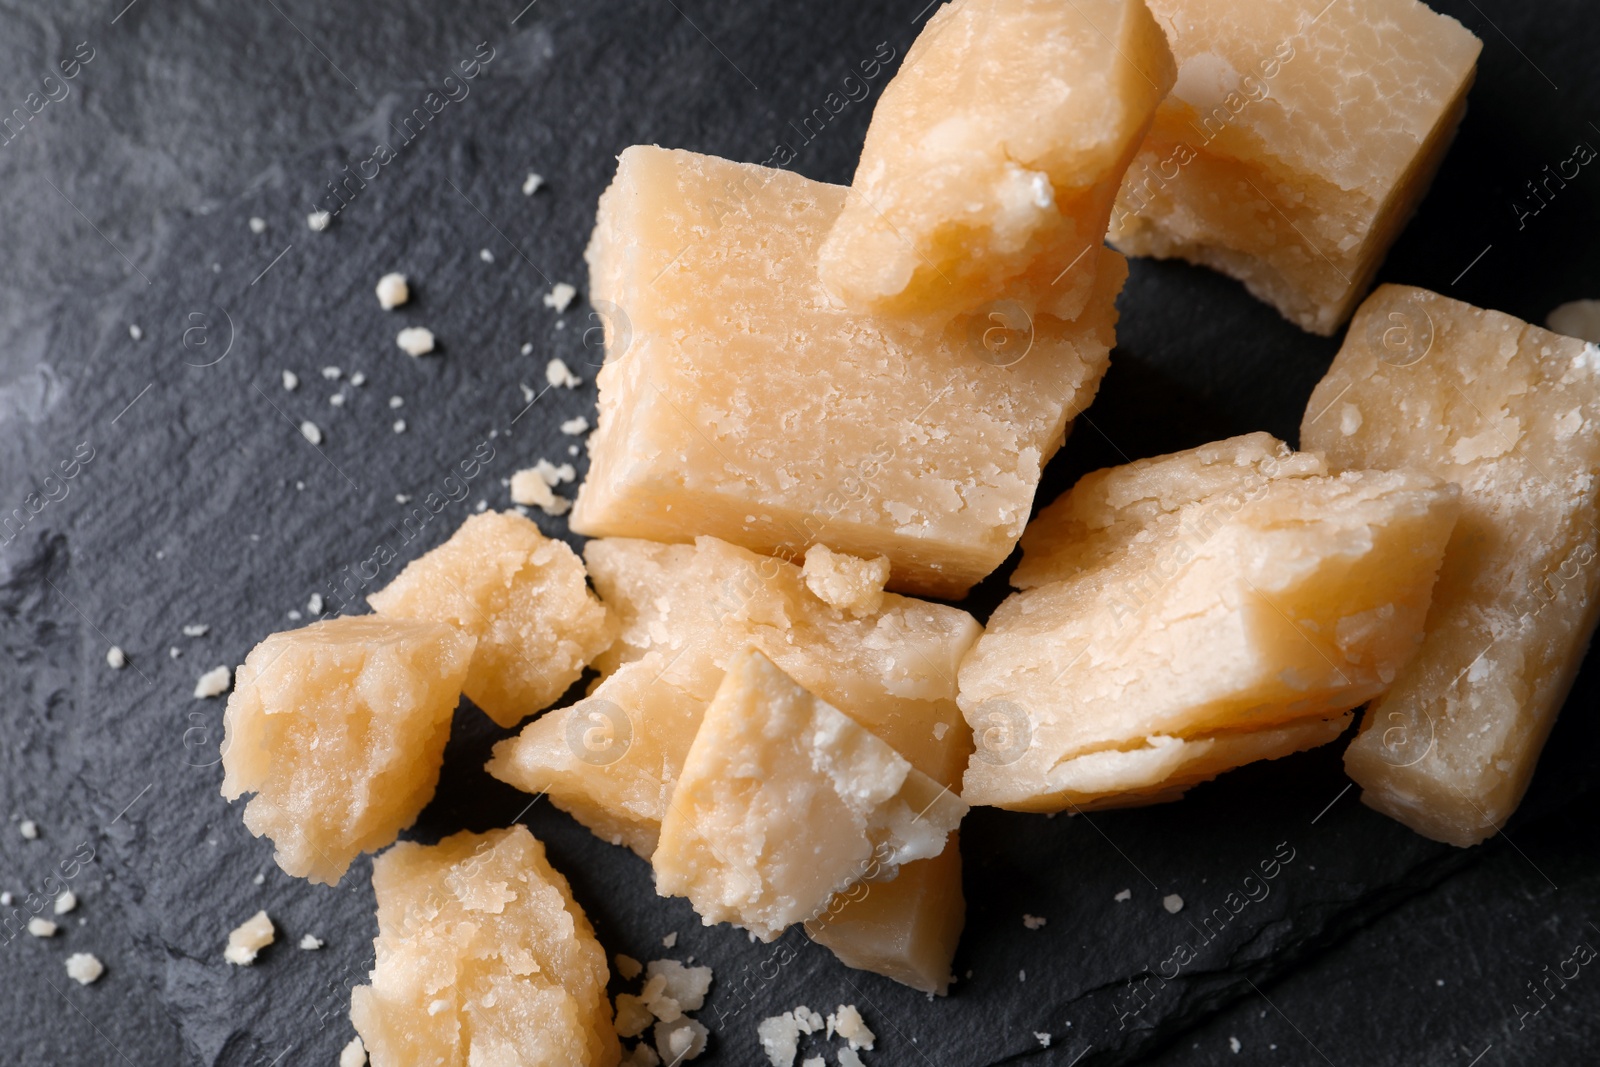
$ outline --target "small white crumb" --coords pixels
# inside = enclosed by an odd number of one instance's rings
[[[392,426],[393,433],[398,434],[405,433],[408,425],[404,419],[399,419],[394,422]]]
[[[77,896],[70,890],[65,890],[54,900],[53,911],[55,915],[65,915],[75,910],[78,905]]]
[[[475,505],[475,511],[481,513],[487,510],[488,504],[486,499],[480,499]]]
[[[575,469],[569,462],[557,466],[544,459],[540,459],[533,468],[543,479],[547,484],[553,488],[559,485],[574,482],[576,475]]]
[[[521,345],[520,351],[522,355],[530,355],[533,350],[533,346],[531,342],[526,342]]]
[[[1044,1032],[1034,1032],[1033,1036],[1040,1044],[1042,1048],[1049,1048],[1052,1040],[1052,1034]]]
[[[397,409],[403,406],[404,402],[402,397],[396,395],[389,398],[388,404],[391,409]]]
[[[39,938],[47,938],[52,937],[57,933],[58,927],[55,922],[39,917],[30,918],[27,927],[28,933]]]
[[[671,1022],[658,1022],[654,1030],[654,1039],[657,1052],[667,1064],[677,1065],[696,1058],[704,1051],[709,1033],[704,1025],[686,1016],[682,1016]]]
[[[290,609],[286,614],[291,621],[297,621],[301,620],[302,616],[301,612],[297,609]]]
[[[571,508],[571,500],[553,492],[550,485],[537,469],[531,468],[515,472],[510,481],[510,493],[513,503],[524,506],[536,506],[547,514],[554,516],[564,515]]]
[[[839,1067],[865,1067],[864,1063],[853,1049],[847,1048],[838,1050],[836,1054]]]
[[[322,596],[318,593],[313,592],[309,597],[306,606],[307,614],[314,616],[323,614],[324,604]]]
[[[579,416],[562,422],[560,428],[562,433],[569,435],[581,435],[589,429],[589,422],[584,416]]]
[[[1026,973],[1025,969],[1023,970],[1019,970],[1018,974],[1018,978],[1019,982],[1026,982]]]
[[[197,681],[194,691],[194,698],[212,698],[227,692],[231,685],[231,672],[227,666],[219,666],[202,675]]]
[[[307,215],[307,225],[313,232],[321,232],[327,230],[331,221],[331,214],[326,211],[316,211]]]
[[[292,391],[298,388],[299,382],[299,376],[294,372],[286,369],[281,372],[281,377],[282,387],[287,391]]]
[[[429,1003],[426,1010],[429,1016],[435,1016],[445,1011],[449,1008],[449,1002],[442,998],[433,1000]]]
[[[262,909],[230,933],[224,957],[227,962],[239,966],[247,966],[253,964],[260,950],[275,941],[275,929],[266,912]]]
[[[552,358],[546,365],[546,380],[552,386],[561,386],[567,388],[574,388],[582,384],[582,380],[573,374],[567,364],[561,358]]]
[[[10,907],[13,903],[14,899],[13,895],[10,891],[0,892],[0,906]]]
[[[315,446],[322,444],[323,436],[321,430],[315,423],[305,419],[300,425],[300,431],[302,435],[307,441]]]
[[[544,180],[540,174],[534,172],[530,172],[525,179],[521,187],[523,195],[531,196],[544,184]]]
[[[576,288],[568,283],[562,282],[554,285],[549,293],[543,297],[543,302],[546,307],[552,308],[559,312],[564,312],[568,307],[577,294]]]
[[[329,405],[336,407],[342,407],[347,399],[343,393],[337,393],[329,396]]]
[[[131,339],[135,341],[140,341],[143,336],[143,330],[136,324],[131,324],[128,329]]]
[[[65,967],[68,977],[85,986],[92,984],[104,974],[104,965],[91,953],[73,953],[66,960]]]
[[[338,380],[343,374],[341,367],[330,365],[322,367],[321,372],[322,377],[326,380]]]
[[[264,233],[267,228],[267,223],[263,218],[257,217],[251,217],[248,221],[248,226],[252,233],[259,234]]]
[[[1118,902],[1123,902],[1131,899],[1131,890],[1126,888],[1114,895],[1114,900]]]
[[[356,1035],[341,1051],[339,1061],[339,1067],[364,1067],[368,1062],[367,1053],[361,1038]]]
[[[1231,1051],[1236,1054],[1240,1052],[1242,1048],[1242,1045],[1239,1039],[1235,1036],[1229,1036],[1229,1046]]]
[[[1183,908],[1184,902],[1181,896],[1177,894],[1170,894],[1163,897],[1162,903],[1164,908],[1170,913],[1175,914]]]
[[[193,638],[204,637],[209,631],[209,626],[206,624],[185,624],[182,628],[183,635]]]
[[[577,456],[579,453],[579,447],[576,445],[570,445],[568,448],[568,454],[571,456]]]
[[[1029,930],[1037,930],[1046,925],[1048,919],[1028,914],[1024,914],[1022,920],[1025,927]]]
[[[395,272],[391,272],[381,277],[376,286],[376,295],[381,307],[385,310],[391,310],[408,302],[410,297],[408,281],[405,275]]]
[[[435,345],[435,338],[431,330],[424,327],[408,327],[398,332],[396,339],[397,344],[406,354],[417,357],[433,352]]]
[[[619,954],[614,957],[614,963],[620,976],[625,980],[631,981],[641,973],[643,968],[639,961],[628,955]]]
[[[256,886],[260,886],[264,884],[265,880],[265,874],[262,872],[258,872],[252,879],[252,884]]]
[[[482,262],[487,263],[493,263],[495,258],[491,250],[484,248],[479,250],[479,257]]]
[[[662,942],[663,947],[670,949],[676,946],[678,938],[678,934],[674,931],[663,937]]]
[[[842,1005],[826,1018],[827,1036],[831,1038],[836,1033],[848,1042],[852,1050],[864,1048],[872,1050],[875,1039],[874,1033],[868,1028],[855,1005]]]
[[[22,837],[27,840],[36,840],[39,836],[39,831],[37,823],[34,820],[28,819],[22,821],[19,825],[19,831]]]
[[[405,504],[410,502],[412,498],[411,494],[396,494],[394,500],[399,504]]]
[[[181,650],[174,646],[169,648],[169,658],[174,659],[179,658],[182,654]]]
[[[109,667],[113,669],[121,669],[127,664],[127,656],[119,646],[111,646],[106,653],[106,661]]]
[[[302,950],[309,951],[319,950],[325,945],[324,941],[308,933],[302,936],[297,946]]]
[[[349,379],[351,386],[360,387],[364,385],[366,381],[366,377],[364,373],[359,371],[353,373]]]

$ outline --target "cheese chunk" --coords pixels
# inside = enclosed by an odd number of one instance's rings
[[[440,624],[366,616],[341,616],[270,636],[252,650],[241,667],[225,713],[222,795],[230,800],[252,791],[243,819],[252,833],[273,839],[278,865],[289,874],[335,885],[356,855],[384,848],[414,821],[434,793],[452,720],[476,641],[472,636]]]
[[[876,106],[849,197],[819,250],[819,273],[826,288],[850,306],[891,315],[928,316],[936,325],[1005,297],[1029,313],[1075,319],[1088,296],[1099,257],[1084,254],[1102,243],[1118,186],[1176,72],[1164,35],[1143,0],[965,0],[944,5],[929,19]]]
[[[1323,450],[1334,467],[1409,465],[1461,484],[1464,509],[1442,567],[1423,648],[1386,695],[1370,706],[1345,762],[1366,803],[1434,839],[1465,846],[1493,835],[1515,811],[1594,630],[1600,586],[1595,479],[1600,466],[1600,348],[1419,289],[1384,285],[1363,305],[1337,358],[1310,400],[1301,432],[1307,447]],[[1359,421],[1341,421],[1345,408],[1361,412]]]
[[[1074,323],[1043,316],[1011,333],[985,319],[954,323],[940,336],[919,337],[903,318],[859,313],[834,306],[816,278],[817,248],[842,207],[846,190],[788,173],[684,152],[636,146],[621,154],[617,177],[603,196],[587,256],[595,306],[611,307],[607,362],[599,374],[599,426],[589,441],[591,467],[571,516],[571,529],[587,535],[685,542],[705,533],[756,551],[798,556],[816,542],[861,558],[888,557],[891,589],[955,599],[1006,559],[1026,522],[1043,465],[1060,446],[1070,421],[1091,401],[1107,363],[1126,265],[1116,253],[1097,248],[1100,269],[1088,304]]]
[[[544,847],[522,826],[480,834],[462,831],[430,847],[404,841],[373,861],[379,931],[370,983],[352,989],[351,1016],[374,1067],[480,1067],[617,1067],[620,1051],[605,990],[609,975],[604,953],[564,877],[547,863]]]
[[[807,586],[820,600],[855,617],[876,613],[882,605],[885,585],[890,573],[890,562],[881,556],[866,560],[834,552],[822,544],[814,544],[805,552],[802,572]]]
[[[900,864],[938,856],[967,807],[952,791],[919,771],[881,739],[791,679],[754,649],[736,656],[704,714],[663,820],[659,844],[652,858],[658,893],[688,898],[707,925],[732,921],[769,942],[791,925],[821,915],[834,894],[872,877],[894,877]]]
[[[1295,453],[1266,434],[1254,434],[1090,474],[1036,519],[1027,536],[1017,583],[1028,588],[1003,602],[960,670],[960,704],[978,738],[962,791],[968,802],[1026,810],[1097,807],[1163,799],[1249,759],[1271,758],[1335,738],[1346,712],[1385,690],[1419,645],[1430,592],[1458,507],[1456,488],[1420,472],[1363,471],[1328,477],[1318,457]]]
[[[1229,274],[1304,330],[1329,336],[1348,318],[1389,248],[1427,190],[1462,117],[1481,42],[1458,22],[1409,0],[1149,0],[1151,11],[1166,28],[1178,65],[1177,82],[1126,176],[1109,231],[1114,245],[1129,254],[1183,258]]]
[[[508,728],[552,703],[579,678],[585,665],[614,641],[615,624],[587,586],[583,563],[566,543],[545,537],[531,520],[511,512],[474,514],[443,544],[411,563],[386,587],[367,598],[381,616],[448,623],[478,638],[465,683],[465,694],[498,724]]]

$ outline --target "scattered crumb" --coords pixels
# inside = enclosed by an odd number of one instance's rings
[[[875,1037],[874,1033],[868,1028],[855,1005],[842,1005],[826,1019],[827,1035],[831,1038],[836,1033],[848,1042],[852,1050],[864,1048],[869,1050],[873,1048]]]
[[[290,609],[286,614],[291,621],[297,621],[301,620],[302,616],[301,612],[297,609]]]
[[[1029,930],[1037,930],[1046,925],[1048,919],[1028,914],[1024,914],[1022,920],[1025,927]]]
[[[39,938],[51,938],[59,931],[56,922],[39,917],[32,917],[27,924],[28,933]]]
[[[74,953],[67,958],[65,966],[68,977],[85,986],[95,983],[104,974],[104,965],[91,953]]]
[[[251,217],[248,221],[248,226],[252,233],[257,234],[263,234],[267,228],[267,223],[263,218],[257,217]]]
[[[230,933],[224,955],[227,962],[239,966],[247,966],[253,964],[260,950],[275,941],[275,929],[266,912],[262,909]]]
[[[322,433],[319,427],[313,422],[307,420],[300,423],[300,431],[302,435],[307,441],[315,446],[321,444],[323,439]]]
[[[321,372],[322,377],[326,380],[338,380],[342,375],[342,369],[337,366],[330,365],[322,367]]]
[[[364,1067],[368,1062],[367,1053],[361,1038],[356,1035],[341,1051],[339,1061],[339,1067]]]
[[[643,967],[639,961],[629,956],[619,953],[614,959],[614,963],[619,974],[624,980],[632,980],[642,973]]]
[[[837,1052],[837,1060],[840,1067],[865,1067],[862,1060],[854,1050],[849,1048],[841,1049]]]
[[[206,624],[187,624],[182,627],[183,635],[193,638],[204,637],[209,631],[209,626]]]
[[[264,885],[265,880],[265,874],[262,872],[258,872],[252,879],[252,884],[258,886]]]
[[[404,402],[402,397],[396,395],[389,398],[388,404],[391,409],[397,409],[403,406]]]
[[[326,944],[322,940],[310,934],[305,934],[298,943],[301,950],[310,951],[320,950]]]
[[[533,346],[531,342],[526,342],[521,345],[520,351],[522,355],[530,355],[533,350]]]
[[[475,506],[475,511],[481,513],[487,510],[488,505],[486,499],[480,499]]]
[[[705,1049],[709,1031],[704,1025],[693,1019],[685,1016],[671,1022],[658,1022],[655,1028],[655,1046],[658,1053],[668,1064],[676,1065],[697,1058]]]
[[[577,445],[572,445],[568,447],[568,454],[572,456],[578,455],[579,449]]]
[[[405,433],[408,425],[404,419],[399,419],[394,422],[392,426],[393,433],[398,434]]]
[[[313,616],[322,615],[324,608],[324,602],[322,596],[318,593],[313,592],[308,598],[306,609],[308,614]]]
[[[639,996],[624,993],[616,996],[614,1026],[620,1036],[625,1038],[638,1037],[655,1021],[655,1017]]]
[[[571,500],[555,493],[546,479],[536,467],[515,472],[510,481],[510,493],[513,503],[526,506],[537,506],[547,514],[554,516],[564,515],[571,508]]]
[[[1049,1048],[1052,1040],[1052,1034],[1044,1032],[1034,1032],[1033,1036],[1040,1044],[1042,1048]]]
[[[1018,971],[1018,978],[1019,982],[1026,982],[1026,973],[1025,969]]]
[[[530,196],[537,192],[540,187],[544,184],[544,180],[540,174],[534,172],[530,172],[525,179],[521,186],[522,192],[525,196]]]
[[[395,499],[396,503],[402,504],[402,505],[410,502],[412,498],[411,494],[396,494]]]
[[[562,433],[569,435],[580,435],[586,432],[589,428],[588,420],[583,415],[562,422],[560,428]]]
[[[577,291],[575,287],[564,282],[555,284],[549,293],[543,297],[543,302],[546,307],[552,308],[559,312],[564,312],[575,298]]]
[[[1114,895],[1114,900],[1118,902],[1123,902],[1131,899],[1131,890],[1126,888]]]
[[[1183,908],[1184,902],[1181,896],[1177,894],[1170,894],[1163,897],[1162,903],[1165,910],[1170,913],[1175,914]]]
[[[940,722],[933,725],[933,735],[936,740],[942,740],[948,731],[950,726],[946,723]]]
[[[130,324],[129,329],[129,334],[132,340],[137,341],[142,340],[143,332],[141,328],[136,324]]]
[[[10,891],[0,892],[0,906],[10,907],[13,903],[14,899],[13,895]]]
[[[288,370],[282,370],[281,376],[282,387],[287,391],[292,391],[298,388],[299,382],[299,377],[295,372]]]
[[[491,250],[484,248],[479,250],[479,257],[482,262],[487,263],[494,263],[494,256]]]
[[[546,367],[546,380],[552,386],[561,386],[567,388],[574,388],[582,384],[582,380],[575,375],[563,360],[558,357],[550,360]]]
[[[34,820],[28,819],[22,821],[19,825],[19,831],[22,837],[27,840],[36,840],[39,836],[39,831],[37,823]]]
[[[394,271],[381,277],[376,286],[376,295],[381,307],[385,310],[391,310],[408,302],[410,297],[407,277]]]
[[[75,910],[79,904],[75,894],[70,890],[64,890],[56,899],[53,906],[53,912],[57,915],[65,915]]]
[[[118,646],[111,646],[106,653],[106,661],[109,667],[113,669],[121,669],[127,664],[127,658],[123,650]]]
[[[325,211],[316,211],[307,215],[307,225],[313,232],[322,232],[327,230],[331,221],[331,214]]]
[[[344,405],[346,398],[343,393],[337,393],[329,396],[329,402],[331,406],[340,407]]]
[[[169,658],[174,659],[179,658],[182,654],[182,650],[174,646],[169,648]]]
[[[1231,1051],[1236,1054],[1240,1052],[1242,1047],[1240,1040],[1235,1036],[1230,1036],[1228,1040],[1229,1046]]]
[[[349,379],[351,385],[357,387],[363,386],[366,382],[366,377],[364,373],[359,371],[353,373]]]
[[[231,672],[227,666],[219,666],[202,675],[197,681],[194,691],[194,698],[213,698],[227,692],[231,685]]]
[[[398,332],[396,339],[398,346],[409,355],[417,357],[433,352],[435,345],[435,338],[431,330],[424,327],[408,327]]]

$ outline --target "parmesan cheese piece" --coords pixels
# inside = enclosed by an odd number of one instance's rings
[[[734,659],[704,715],[662,823],[659,844],[652,858],[658,893],[688,898],[706,923],[734,922],[769,942],[791,925],[821,913],[833,895],[872,875],[893,876],[901,864],[938,855],[966,810],[966,804],[848,716],[798,685],[753,648]]]
[[[385,310],[391,310],[408,302],[410,298],[408,281],[405,275],[395,272],[391,272],[381,277],[376,286],[376,295],[381,307]]]
[[[101,961],[91,953],[72,953],[65,962],[65,967],[68,977],[82,985],[91,985],[103,976],[105,968]]]
[[[379,616],[446,623],[477,639],[463,687],[465,695],[501,726],[510,727],[555,701],[581,674],[585,665],[613,643],[617,626],[587,586],[583,563],[566,543],[546,538],[531,520],[510,512],[486,512],[469,517],[448,541],[408,565],[393,582],[367,599]]]
[[[563,282],[554,284],[550,292],[543,297],[544,305],[559,312],[563,312],[569,307],[577,292],[573,285]]]
[[[969,802],[1025,810],[1105,807],[1170,799],[1191,785],[1251,759],[1274,758],[1337,737],[1348,711],[1386,690],[1419,645],[1433,583],[1458,510],[1458,490],[1423,472],[1360,471],[1329,477],[1321,460],[1257,433],[1093,473],[1039,515],[1023,539],[1024,559],[1013,580],[1024,590],[1003,602],[960,670],[960,704],[978,739],[961,791]]]
[[[260,910],[230,933],[224,953],[225,962],[239,966],[248,966],[253,964],[261,950],[275,941],[275,928],[266,911]]]
[[[882,605],[885,584],[890,574],[890,564],[887,558],[880,556],[867,560],[834,552],[822,544],[814,544],[806,551],[802,571],[806,584],[812,593],[829,605],[856,617],[875,613]]]
[[[226,665],[217,667],[202,675],[197,681],[192,695],[197,699],[212,698],[226,693],[232,683],[232,677],[229,669]]]
[[[616,1067],[621,1055],[605,990],[608,976],[604,953],[565,878],[548,864],[543,846],[522,826],[480,834],[461,831],[430,847],[404,841],[373,861],[379,931],[370,983],[352,989],[351,1017],[375,1065],[386,1065]]]
[[[431,330],[423,327],[408,327],[399,331],[396,338],[397,345],[407,354],[413,357],[418,357],[431,353],[435,347],[435,338]]]
[[[984,335],[994,330],[986,318],[956,322],[939,337],[917,337],[902,318],[853,312],[833,305],[815,275],[817,248],[843,206],[845,190],[787,172],[637,145],[621,154],[617,177],[601,199],[597,226],[587,252],[594,301],[617,306],[600,375],[599,428],[590,439],[591,468],[572,514],[572,529],[585,535],[687,541],[704,533],[759,551],[798,554],[818,541],[851,555],[892,561],[891,589],[956,598],[1006,559],[1026,523],[1043,465],[1063,442],[1069,421],[1092,399],[1107,362],[1126,264],[1103,248],[1092,296],[1075,322],[1035,316],[1020,358],[998,367]]]
[[[40,939],[54,937],[58,930],[58,925],[50,920],[35,916],[29,919],[26,927],[29,934]]]
[[[1079,0],[1064,4],[1022,0],[969,0],[944,5],[929,19],[876,106],[850,193],[819,251],[821,279],[829,291],[851,306],[888,314],[930,316],[935,326],[1005,296],[1027,313],[1075,319],[1089,297],[1100,258],[1088,252],[1102,243],[1119,183],[1176,73],[1162,30],[1142,0]]]
[[[1243,0],[1149,0],[1150,10],[1166,26],[1179,75],[1124,181],[1110,229],[1112,243],[1130,255],[1183,258],[1230,274],[1296,324],[1315,333],[1330,335],[1348,318],[1389,248],[1427,190],[1461,119],[1482,43],[1458,22],[1414,0],[1343,0],[1330,4]]]
[[[107,650],[106,657],[107,665],[113,669],[120,669],[126,666],[127,662],[127,658],[125,652],[118,646],[112,646]]]
[[[1434,839],[1466,847],[1496,833],[1516,809],[1588,644],[1600,605],[1595,478],[1600,471],[1600,348],[1419,289],[1384,285],[1365,302],[1327,376],[1312,395],[1301,430],[1306,446],[1324,450],[1334,467],[1409,465],[1461,484],[1464,512],[1445,556],[1422,649],[1386,694],[1371,705],[1346,756],[1346,770],[1364,790],[1362,801]],[[1356,434],[1342,435],[1321,412],[1336,399],[1359,406],[1367,415]]]
[[[366,1050],[361,1038],[357,1036],[350,1041],[340,1052],[339,1067],[364,1067],[368,1062]]]
[[[268,637],[249,653],[225,712],[222,795],[231,801],[247,791],[258,794],[246,806],[244,821],[254,834],[273,839],[278,865],[291,875],[335,885],[357,854],[385,847],[413,822],[434,792],[452,717],[473,652],[474,637],[442,624],[369,616],[342,616]]]

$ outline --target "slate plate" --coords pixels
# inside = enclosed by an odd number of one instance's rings
[[[0,290],[0,491],[7,510],[86,448],[64,496],[0,538],[0,787],[6,817],[40,821],[39,841],[0,826],[0,882],[20,915],[68,869],[82,904],[55,940],[0,937],[0,981],[12,1022],[0,1034],[0,1063],[331,1064],[348,1037],[348,987],[364,979],[374,927],[366,860],[332,890],[284,877],[217,793],[221,702],[190,697],[197,675],[243,655],[384,542],[407,560],[441,541],[480,500],[503,506],[502,478],[539,457],[566,458],[560,421],[593,411],[593,384],[524,400],[556,354],[590,380],[599,356],[586,303],[556,315],[539,299],[556,280],[584,286],[581,250],[617,150],[646,141],[760,161],[784,140],[808,177],[848,181],[872,100],[851,101],[812,137],[797,127],[865,58],[904,51],[927,12],[920,4],[400,3],[376,9],[294,2],[198,7],[119,2],[2,8],[0,113],[19,106],[62,57],[93,56],[3,147]],[[653,895],[647,865],[480,772],[497,730],[470,706],[458,712],[441,791],[410,836],[424,840],[521,819],[550,847],[610,951],[712,964],[710,1064],[756,1064],[755,1022],[794,1005],[858,1004],[879,1036],[871,1064],[1319,1063],[1444,1065],[1578,1062],[1600,1035],[1600,982],[1586,973],[1534,1001],[1530,988],[1597,931],[1595,668],[1580,679],[1521,815],[1499,842],[1464,852],[1429,843],[1355,803],[1334,747],[1234,773],[1167,808],[1058,819],[978,811],[964,839],[970,912],[952,996],[938,1002],[841,966],[798,934],[764,947]],[[1486,40],[1470,113],[1436,188],[1382,273],[1537,321],[1558,301],[1600,293],[1599,197],[1589,171],[1545,190],[1536,215],[1527,189],[1583,140],[1600,145],[1596,13],[1582,3],[1440,3]],[[1337,344],[1303,335],[1223,278],[1179,265],[1137,263],[1122,301],[1121,341],[1101,396],[1047,476],[1046,501],[1086,470],[1257,428],[1293,439],[1301,408]],[[402,119],[473,56],[492,55],[478,76],[367,180],[324,234],[303,222],[380,142],[405,141]],[[397,494],[426,495],[485,442],[496,457],[449,508],[408,539]],[[279,940],[250,971],[220,962],[226,931],[262,906],[278,922]],[[1269,893],[1222,922],[1215,908],[1263,862],[1276,865]],[[396,329],[426,323],[441,337],[441,356],[413,362],[392,346]],[[413,276],[414,303],[385,315],[370,289],[391,268]],[[109,972],[95,987],[68,985],[61,959],[80,949],[100,954]],[[972,596],[981,615],[1004,593],[998,577]],[[1183,947],[1193,956],[1172,981],[1157,980]],[[129,651],[127,670],[104,666],[111,643]],[[319,450],[298,435],[307,418],[326,435]],[[548,182],[533,198],[518,188],[531,169]],[[304,932],[327,940],[316,954],[293,947]],[[1176,891],[1187,905],[1173,916],[1159,902]]]

